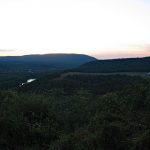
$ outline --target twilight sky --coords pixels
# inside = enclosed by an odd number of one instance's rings
[[[150,0],[0,0],[0,55],[14,55],[33,54],[37,53],[41,54],[46,53],[82,53],[92,55],[98,58],[138,57],[141,56],[150,56]]]

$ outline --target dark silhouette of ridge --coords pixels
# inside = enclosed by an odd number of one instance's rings
[[[0,57],[0,66],[1,70],[5,69],[10,70],[16,69],[20,70],[24,70],[29,69],[37,71],[46,71],[57,70],[61,70],[73,68],[80,66],[80,65],[91,61],[96,60],[95,58],[87,55],[79,54],[45,54],[43,55],[33,55],[15,56],[10,56]]]
[[[122,72],[149,72],[150,70],[150,57],[145,57],[143,58],[129,58],[117,59],[101,60],[97,60],[86,63],[75,69],[72,71],[83,72],[88,72],[99,73]]]

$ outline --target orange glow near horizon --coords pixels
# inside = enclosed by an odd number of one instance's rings
[[[97,58],[104,59],[119,58],[130,58],[134,57],[132,58],[139,57],[145,57],[150,56],[150,46],[148,45],[143,45],[139,46],[133,46],[127,47],[123,49],[124,48],[120,49],[122,48],[118,49],[117,48],[114,50],[112,49],[111,51],[110,49],[108,50],[98,51],[98,53],[91,53],[91,55],[95,56]]]
[[[99,59],[106,59],[121,58],[131,58],[142,57],[146,57],[150,56],[150,52],[145,52],[145,53],[138,51],[136,53],[128,52],[129,53],[123,52],[115,52],[109,53],[111,52],[107,53],[102,53],[92,55]]]
[[[119,50],[106,50],[100,51],[96,50],[96,52],[94,51],[90,51],[86,54],[92,56],[99,59],[105,59],[122,58],[130,58],[134,57],[132,58],[139,57],[145,57],[150,56],[150,50],[144,49],[146,50],[142,49],[136,48],[134,50],[133,48],[124,50],[126,49]],[[62,52],[57,52],[57,51],[50,53],[47,51],[47,53],[43,52],[39,53],[22,53],[19,51],[14,51],[16,50],[8,52],[7,50],[7,53],[1,53],[1,56],[19,56],[31,54],[47,54],[60,53],[64,53]],[[82,51],[77,51],[79,52],[73,51],[72,52],[72,53],[83,54]],[[70,53],[69,51],[65,53]]]

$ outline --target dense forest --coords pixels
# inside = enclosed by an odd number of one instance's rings
[[[150,142],[150,83],[149,79],[145,79],[137,76],[132,77],[123,75],[102,76],[88,75],[77,75],[69,76],[61,80],[54,80],[60,74],[51,74],[39,79],[32,83],[26,85],[19,88],[7,90],[0,90],[0,149],[5,150],[150,150],[149,140]]]
[[[0,73],[1,71],[16,72],[36,72],[38,73],[48,71],[62,70],[72,68],[77,67],[84,63],[96,60],[96,58],[87,55],[79,54],[45,54],[43,55],[32,55],[16,56],[12,56],[0,57]]]
[[[132,58],[118,59],[102,60],[97,60],[90,62],[86,63],[82,65],[78,68],[71,71],[82,72],[97,72],[101,73],[106,72],[106,73],[115,72],[149,72],[150,70],[150,57],[146,57],[144,58]]]
[[[53,71],[37,73],[18,71],[16,67],[17,73],[13,71],[9,73],[1,70],[0,87],[0,149],[3,150],[150,150],[150,79],[149,75],[145,76],[139,76],[136,72],[133,76],[125,74],[91,74],[87,73],[79,74],[74,72],[64,76],[67,71]],[[24,82],[32,77],[37,79],[33,82],[19,86],[20,82]]]
[[[122,74],[123,72],[130,73],[128,72],[135,73],[145,73],[145,74],[149,72],[150,64],[150,57],[140,58],[117,59],[111,60],[97,60],[94,58],[90,56],[79,54],[47,54],[45,55],[32,55],[18,56],[14,56],[0,57],[0,89],[6,89],[6,87],[10,88],[16,87],[20,84],[25,82],[29,79],[33,79],[32,78],[36,79],[40,77],[46,77],[46,75],[51,76],[59,75],[65,72],[73,72],[94,73],[117,73],[121,72]],[[48,77],[49,81],[50,77]]]
[[[84,89],[85,90],[96,95],[104,94],[108,92],[111,92],[120,90],[124,88],[125,87],[138,84],[147,84],[147,80],[138,76],[134,76],[132,77],[125,75],[90,75],[86,74],[82,75],[69,75],[61,79],[59,79],[59,76],[61,76],[61,73],[54,73],[39,78],[35,81],[29,84],[27,84],[21,87],[18,87],[17,90],[19,91],[31,93],[46,93],[54,89],[63,91],[68,95],[76,92],[76,91]]]
[[[35,55],[15,56],[7,56],[5,57],[1,56],[0,59],[0,89],[1,89],[16,87],[20,84],[27,81],[27,79],[34,78],[38,78],[48,73],[52,73],[57,71],[61,71],[65,69],[74,68],[79,66],[84,63],[91,61],[96,60],[95,58],[87,55],[77,54],[47,54],[43,55]]]

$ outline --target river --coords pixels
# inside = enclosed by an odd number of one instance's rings
[[[24,85],[32,82],[36,80],[37,79],[29,79],[24,83],[22,83],[19,85],[20,87]]]

